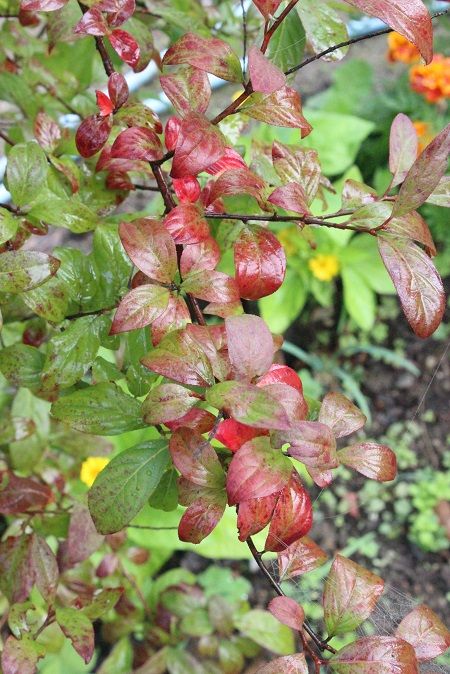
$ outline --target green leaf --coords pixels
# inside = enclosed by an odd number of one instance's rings
[[[0,371],[12,386],[30,388],[39,388],[41,381],[41,373],[45,360],[45,356],[37,348],[23,344],[16,344],[0,350]]]
[[[300,63],[302,59],[306,43],[305,32],[304,28],[297,13],[291,12],[281,24],[274,34],[269,44],[269,48],[267,52],[267,58],[284,72]]]
[[[255,609],[237,617],[235,621],[235,626],[241,633],[250,638],[263,647],[275,653],[282,655],[289,655],[295,653],[295,643],[293,633],[291,629],[282,624],[268,612],[263,610]]]
[[[19,225],[19,221],[14,215],[4,208],[0,208],[0,244],[2,244],[14,237],[17,231]]]
[[[149,498],[149,505],[153,508],[169,512],[175,510],[178,505],[178,475],[177,471],[171,468],[162,475],[158,485]]]
[[[342,276],[344,291],[344,303],[348,312],[358,326],[362,329],[368,331],[373,327],[375,320],[375,295],[372,289],[366,283],[363,277],[351,268],[344,268],[342,271]]]
[[[288,267],[285,279],[280,288],[273,294],[263,298],[258,302],[262,317],[269,327],[271,331],[278,334],[282,334],[289,326],[297,318],[304,306],[308,295],[308,289],[309,281],[307,273],[300,273]]]
[[[3,671],[7,674],[35,674],[38,660],[45,655],[45,651],[40,644],[36,643],[31,637],[25,634],[20,640],[11,635],[6,641],[2,653],[2,665]]]
[[[69,197],[63,197],[50,190],[46,189],[39,195],[39,199],[34,202],[29,214],[32,218],[36,218],[56,227],[64,227],[74,233],[84,233],[95,229],[98,223],[98,216],[76,195]]]
[[[120,598],[123,592],[123,588],[106,588],[97,595],[96,595],[91,603],[83,607],[82,612],[91,620],[95,620],[101,617],[114,607]]]
[[[6,174],[9,191],[15,204],[20,207],[31,203],[40,193],[45,183],[48,167],[46,156],[44,152],[36,142],[31,141],[25,144],[18,144],[13,146],[8,155],[8,161]]]
[[[327,48],[348,40],[348,34],[344,23],[333,8],[332,3],[328,0],[321,0],[321,2],[316,2],[316,0],[303,0],[297,7],[308,41],[311,45],[314,53],[319,53],[327,49]],[[323,58],[323,60],[337,61],[342,59],[348,50],[348,47],[335,50]],[[299,59],[296,63],[300,63]]]
[[[56,620],[65,636],[69,638],[75,651],[81,656],[86,664],[91,660],[94,650],[94,633],[92,624],[88,617],[76,609],[69,607],[62,608],[56,607]]]
[[[253,385],[235,381],[227,381],[214,385],[206,390],[206,399],[209,404],[225,412],[240,422],[256,428],[267,428],[283,430],[289,427],[289,421],[284,408],[280,402],[263,389]]]
[[[60,263],[57,259],[41,252],[20,250],[4,252],[0,257],[0,292],[6,292],[17,293],[37,287],[46,281],[55,274],[59,267]]]
[[[120,241],[117,227],[103,224],[97,227],[94,236],[92,253],[90,259],[96,280],[96,293],[91,302],[91,309],[101,308],[116,305],[128,287],[128,283],[133,266]]]
[[[145,504],[158,485],[160,480],[168,465],[170,460],[166,441],[162,440],[143,443],[123,451],[110,462],[98,476],[89,492],[88,501],[90,512],[98,531],[103,534],[116,532],[122,529],[132,520]]]
[[[145,427],[140,413],[141,405],[136,399],[124,393],[115,385],[107,383],[101,383],[78,391],[61,398],[52,405],[51,413],[54,418],[65,423],[79,431],[101,435],[115,435]]]

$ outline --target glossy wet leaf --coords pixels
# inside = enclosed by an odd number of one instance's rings
[[[393,176],[392,183],[392,187],[403,182],[407,174],[417,157],[418,149],[418,139],[416,130],[411,120],[404,113],[399,113],[395,118],[392,124],[390,132],[389,151],[389,168]]]
[[[263,611],[259,609],[254,609],[237,617],[235,621],[236,626],[242,634],[250,638],[264,648],[281,655],[288,655],[295,652],[293,633],[289,628],[283,625],[267,611]]]
[[[286,82],[286,78],[283,72],[268,60],[258,47],[252,46],[249,51],[248,56],[248,63],[250,79],[254,91],[266,94],[271,94],[284,86]]]
[[[273,338],[265,322],[257,316],[247,315],[230,317],[225,319],[225,326],[227,338],[228,354],[235,378],[244,381],[252,381],[254,377],[264,375],[272,364],[274,353]]]
[[[123,61],[133,68],[137,66],[140,58],[140,47],[132,35],[126,31],[121,29],[114,29],[108,36],[111,45],[122,61]]]
[[[437,615],[425,605],[421,605],[416,607],[406,615],[396,629],[395,635],[413,645],[417,660],[420,662],[431,660],[445,653],[450,646],[450,632]]]
[[[193,33],[186,33],[174,44],[169,49],[164,56],[163,61],[163,65],[172,65],[187,64],[201,70],[212,74],[219,78],[233,82],[239,82],[242,78],[242,72],[239,59],[226,42],[217,38],[205,38]]]
[[[257,670],[257,674],[308,674],[308,669],[304,654],[302,652],[294,655],[281,657],[270,662]]]
[[[276,619],[294,630],[301,630],[304,622],[305,616],[303,609],[296,601],[289,597],[285,596],[277,596],[269,602],[268,609]]]
[[[45,183],[48,170],[48,166],[45,154],[41,147],[35,142],[31,142],[17,144],[12,147],[8,155],[6,174],[8,189],[11,194],[14,204],[19,207],[30,204],[39,194]]]
[[[28,478],[20,477],[9,471],[0,471],[0,512],[5,515],[23,513],[29,511],[35,511],[44,510],[47,505],[53,500],[53,494],[50,488],[46,485],[34,479]]]
[[[136,126],[123,130],[116,138],[111,148],[111,157],[147,161],[151,161],[162,158],[163,153],[161,142],[155,132],[148,128]]]
[[[134,264],[150,278],[161,283],[170,283],[175,275],[177,267],[177,262],[175,245],[170,235],[160,221],[147,218],[121,223],[119,233],[122,244]]]
[[[110,334],[115,334],[145,327],[150,324],[166,310],[169,300],[169,289],[160,286],[149,284],[145,284],[131,290],[123,297],[115,313],[113,322],[111,327]]]
[[[193,432],[189,429],[181,429],[172,434],[170,441],[170,451],[174,465],[179,471],[183,477],[201,487],[215,487],[221,489],[224,485],[224,473],[215,450],[201,435]]]
[[[276,552],[280,552],[293,543],[307,534],[311,530],[313,520],[311,499],[307,491],[302,484],[296,472],[293,472],[289,481],[280,492],[271,520],[268,535],[265,544],[265,550]]]
[[[256,93],[252,94],[246,103],[242,106],[241,111],[252,118],[265,123],[276,126],[295,128],[299,129],[302,137],[307,136],[311,131],[311,127],[303,115],[300,96],[295,90],[285,85],[272,94],[264,94]]]
[[[168,215],[164,218],[164,225],[172,237],[176,244],[183,244],[187,245],[199,243],[208,239],[210,235],[208,224],[200,207],[192,203],[182,203],[172,209]]]
[[[77,129],[75,140],[77,149],[81,156],[85,158],[89,158],[99,152],[108,139],[112,126],[112,116],[91,115],[84,120]]]
[[[0,291],[5,292],[18,293],[35,288],[51,278],[57,271],[60,265],[59,260],[42,252],[21,250],[19,251],[8,251],[1,254],[0,259]]]
[[[263,530],[270,521],[277,501],[279,492],[276,492],[267,496],[256,498],[250,498],[239,503],[237,525],[239,533],[239,540],[244,542],[248,537],[256,534]]]
[[[221,158],[225,150],[225,142],[220,132],[202,114],[191,112],[181,122],[172,165],[171,176],[177,178],[196,175]]]
[[[203,386],[213,384],[214,378],[210,362],[198,342],[185,330],[177,330],[168,334],[155,349],[142,359],[142,364],[149,369],[157,373],[182,384]]]
[[[278,552],[278,566],[280,579],[284,579],[293,578],[308,572],[324,564],[327,559],[327,554],[309,537],[305,536]]]
[[[181,518],[178,529],[179,540],[198,544],[213,531],[222,517],[226,506],[226,494],[224,490],[200,488],[198,492],[197,497],[188,507]]]
[[[263,227],[254,226],[243,228],[234,245],[234,259],[237,281],[241,297],[245,299],[256,300],[272,294],[282,285],[286,271],[286,258],[284,250],[275,235]]]
[[[349,435],[361,429],[367,421],[366,416],[345,396],[337,392],[326,394],[322,401],[318,421],[327,425],[333,432],[336,438],[338,438]]]
[[[178,69],[174,72],[168,72],[160,76],[160,81],[162,89],[171,102],[177,112],[181,115],[185,115],[192,111],[201,113],[205,113],[208,107],[211,94],[211,89],[206,71],[188,65],[187,67]]]
[[[396,477],[397,471],[397,463],[395,453],[387,446],[371,442],[362,442],[344,448],[338,451],[337,455],[340,462],[350,468],[356,470],[367,477],[381,482],[390,481]]]
[[[197,395],[189,389],[177,384],[162,384],[151,390],[143,403],[142,408],[143,417],[145,422],[150,425],[163,423],[173,421],[178,419],[187,413],[198,401]]]
[[[348,645],[342,649],[328,661],[332,671],[338,674],[418,674],[418,666],[412,646],[403,640],[388,636],[376,636],[372,637],[364,637]]]

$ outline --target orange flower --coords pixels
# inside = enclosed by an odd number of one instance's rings
[[[433,139],[435,135],[432,130],[430,123],[418,120],[413,122],[414,127],[415,127],[419,142],[418,149],[418,155],[420,155],[427,146]]]
[[[450,98],[450,57],[446,57],[441,54],[436,54],[430,65],[418,65],[411,68],[409,77],[411,86],[414,91],[423,95],[429,103],[436,103],[446,98]]]
[[[417,47],[397,32],[391,32],[388,36],[388,45],[389,49],[387,57],[392,62],[399,61],[405,63],[414,63],[418,61],[420,57],[420,54]]]

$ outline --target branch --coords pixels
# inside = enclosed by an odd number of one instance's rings
[[[319,218],[299,215],[298,216],[270,215],[250,215],[240,214],[218,213],[205,213],[205,218],[218,219],[240,220],[245,223],[249,221],[276,222],[301,222],[308,225],[314,225],[323,226],[343,230],[349,230],[370,233],[374,230],[368,230],[367,228],[350,225],[346,223],[329,222],[329,218],[338,217],[353,213],[353,210],[350,213],[346,212],[331,214]]]
[[[369,39],[394,32],[394,29],[387,27],[388,28],[378,30],[334,45],[323,51],[305,60],[298,65],[291,68],[285,72],[285,75],[289,75],[299,70],[313,62],[341,48]],[[434,19],[448,14],[450,10],[443,10],[432,15],[431,18]]]
[[[0,130],[0,138],[1,138],[8,144],[12,146],[14,145],[14,143],[9,137],[9,136]]]
[[[98,36],[94,36],[97,50],[101,57],[106,75],[109,77],[115,70],[112,62],[108,54],[102,37]],[[89,8],[81,2],[79,0],[78,3],[83,14],[87,12]]]

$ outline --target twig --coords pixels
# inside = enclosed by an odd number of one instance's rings
[[[130,528],[146,530],[154,530],[158,531],[167,530],[178,530],[178,526],[161,526],[139,525],[133,525],[129,524],[131,525],[127,525],[127,528]]]
[[[149,186],[141,184],[134,184],[134,188],[140,190],[148,191],[159,192],[159,188],[156,186]]]
[[[272,222],[301,222],[305,224],[324,226],[332,228],[344,230],[361,231],[370,233],[374,230],[368,230],[367,228],[355,226],[344,223],[329,222],[328,218],[339,217],[335,214],[320,218],[298,215],[299,216],[269,215],[250,215],[240,214],[218,213],[206,213],[204,217],[214,219],[221,219],[240,220],[243,222],[253,221]]]
[[[107,74],[108,78],[115,70],[111,60],[108,54],[102,37],[98,36],[94,36],[95,41],[97,50],[101,57],[105,72]],[[81,2],[79,0],[78,3],[83,14],[87,12],[89,8]]]
[[[8,144],[12,146],[14,145],[14,143],[9,137],[9,136],[0,130],[0,138],[1,138]]]

